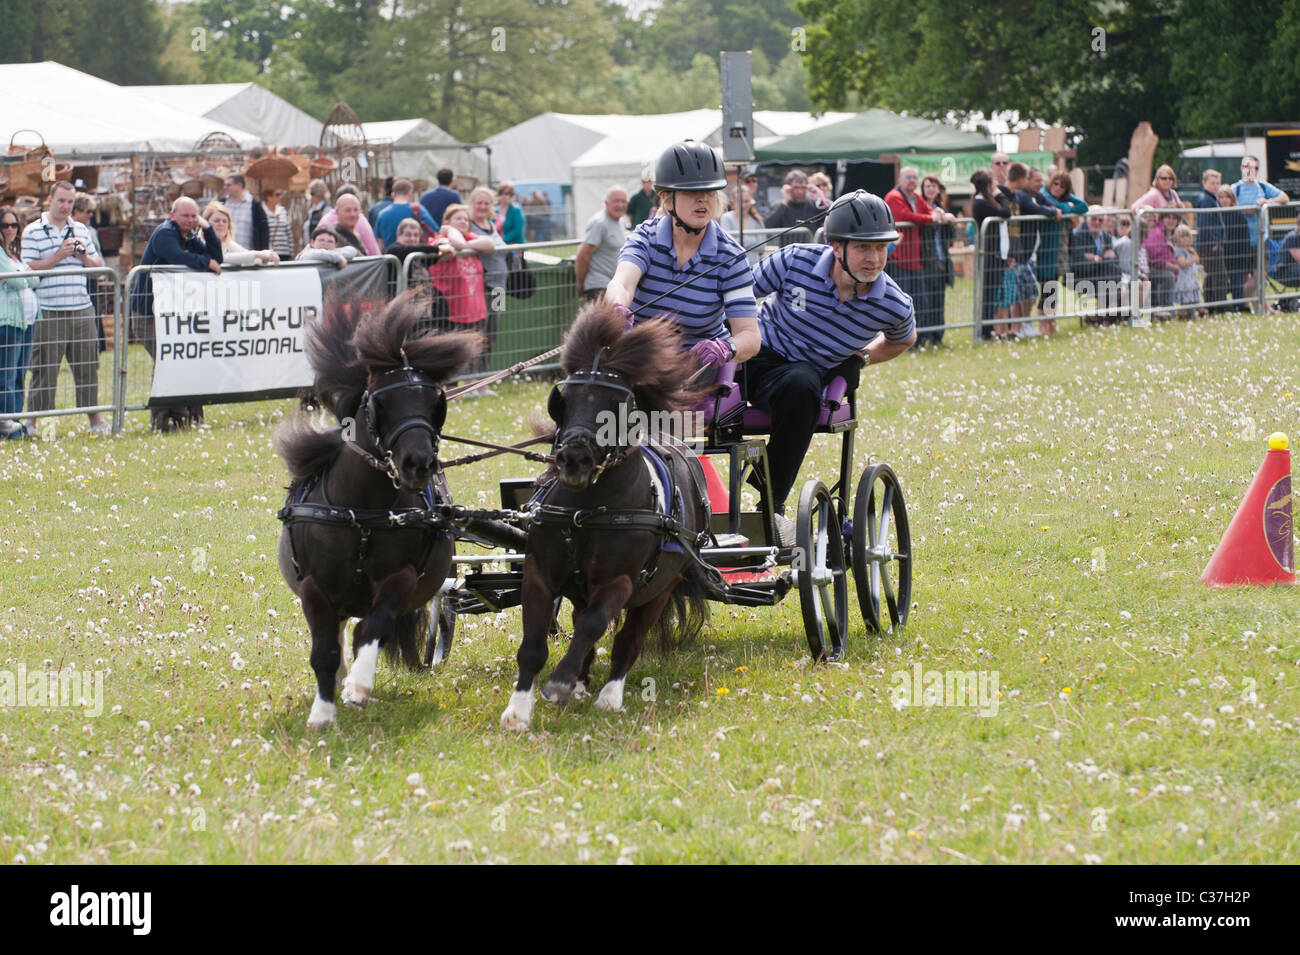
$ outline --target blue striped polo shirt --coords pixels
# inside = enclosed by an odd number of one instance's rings
[[[822,369],[831,369],[862,349],[884,331],[886,340],[894,344],[907,342],[915,330],[913,300],[886,273],[881,273],[864,294],[841,302],[831,273],[835,255],[829,245],[793,244],[765,258],[752,268],[756,294],[764,296],[760,314],[760,330],[763,342],[791,361],[807,361]]]
[[[751,272],[742,247],[710,220],[698,251],[679,270],[673,242],[673,223],[670,216],[661,215],[640,225],[627,237],[619,256],[619,261],[630,261],[642,270],[642,275],[631,305],[639,321],[666,314],[674,314],[687,346],[702,340],[723,337],[729,334],[722,318],[757,317],[758,311],[752,287]],[[665,292],[670,293],[647,308],[642,307]],[[704,277],[696,277],[714,266],[720,267]]]

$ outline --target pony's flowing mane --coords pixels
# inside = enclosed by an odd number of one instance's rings
[[[371,372],[403,367],[404,361],[440,385],[459,374],[481,350],[482,340],[478,334],[459,332],[425,335],[410,341],[406,340],[414,324],[429,311],[428,289],[411,289],[399,296],[382,309],[356,319],[357,304],[336,299],[327,302],[322,317],[307,330],[307,356],[316,375],[314,387],[322,405],[338,419],[355,418]],[[331,464],[343,448],[342,427],[321,429],[300,417],[287,420],[277,429],[273,442],[295,481],[314,475]]]
[[[596,355],[602,347],[606,349],[600,360],[600,369],[616,372],[625,377],[636,395],[639,407],[651,411],[688,411],[710,392],[708,384],[687,384],[699,370],[699,365],[689,351],[683,348],[679,335],[671,321],[663,318],[652,319],[627,330],[625,320],[610,306],[598,302],[583,308],[565,338],[561,356],[561,366],[566,375],[591,368]]]

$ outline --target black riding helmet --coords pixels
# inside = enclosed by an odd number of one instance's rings
[[[717,191],[726,187],[726,177],[721,158],[715,150],[706,144],[687,139],[673,145],[662,153],[656,163],[655,172],[655,188],[659,191]],[[692,234],[700,234],[704,229],[689,226],[681,220],[674,209],[668,212],[679,227]]]
[[[827,240],[835,239],[847,241],[876,241],[897,242],[899,238],[892,212],[884,200],[864,190],[858,190],[838,198],[828,211],[824,226],[824,233]]]
[[[828,211],[823,229],[825,241],[839,240],[845,243],[839,255],[839,263],[844,272],[858,283],[863,283],[849,268],[847,260],[847,242],[852,241],[881,242],[897,242],[900,237],[896,229],[892,211],[882,199],[864,190],[858,190],[838,198]]]

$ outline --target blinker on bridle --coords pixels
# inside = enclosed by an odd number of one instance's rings
[[[438,448],[438,430],[428,418],[418,415],[413,415],[402,420],[381,435],[377,427],[378,412],[374,402],[382,395],[393,390],[412,387],[430,389],[438,395],[443,395],[443,389],[411,366],[403,348],[401,354],[404,365],[400,368],[393,368],[380,373],[371,380],[381,380],[388,376],[400,375],[401,379],[364,392],[361,399],[361,411],[367,431],[380,456],[386,472],[396,487],[400,487],[400,482],[392,456],[392,448],[397,439],[407,431],[418,428],[429,432],[435,454]]]
[[[627,385],[623,376],[617,372],[601,371],[599,365],[608,346],[603,346],[597,351],[590,369],[576,371],[555,387],[566,389],[576,387],[589,388],[600,387],[614,390],[621,395],[620,404],[626,402],[627,408],[625,419],[637,408],[634,392]],[[597,433],[584,424],[567,425],[557,437],[556,454],[567,445],[575,441],[585,441],[598,448],[602,446]],[[594,469],[591,483],[593,484],[606,469],[616,466],[626,458],[631,449],[624,445],[603,447],[603,454]]]

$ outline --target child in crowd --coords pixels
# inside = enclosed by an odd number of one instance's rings
[[[1193,246],[1194,238],[1193,230],[1182,222],[1174,228],[1173,240],[1176,263],[1179,267],[1173,290],[1174,305],[1198,305],[1202,302],[1201,289],[1199,281],[1200,259]],[[1191,317],[1193,312],[1202,317],[1209,313],[1204,309],[1186,310],[1179,309],[1178,316],[1184,319]]]
[[[1007,257],[997,297],[994,316],[995,322],[993,333],[994,340],[1008,340],[1013,337],[1009,320],[1013,317],[1017,293],[1017,264],[1014,257]]]
[[[340,241],[338,233],[328,226],[318,226],[311,234],[311,245],[300,252],[296,259],[303,261],[315,261],[333,265],[340,269],[344,268],[352,258],[358,254],[358,250],[352,246]]]

